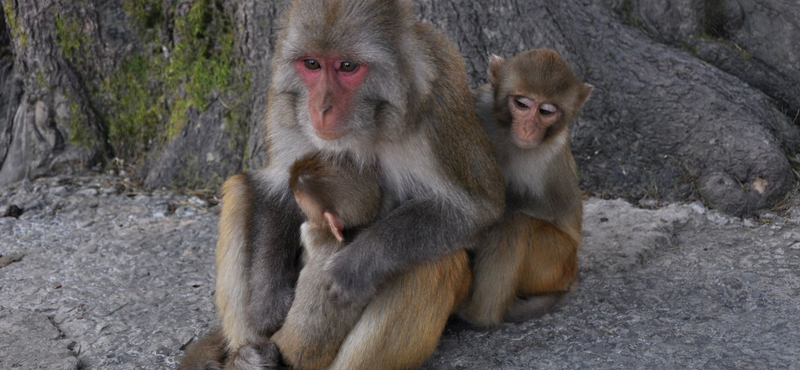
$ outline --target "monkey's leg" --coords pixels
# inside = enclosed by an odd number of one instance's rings
[[[573,237],[576,232],[566,232],[548,222],[536,219],[520,214],[512,216],[520,223],[530,223],[528,239],[527,253],[521,273],[518,294],[522,298],[516,301],[506,312],[505,320],[512,322],[522,322],[542,314],[562,299],[576,280],[578,271],[577,252],[580,242]]]
[[[218,313],[222,321],[223,333],[228,342],[230,352],[235,354],[238,349],[245,344],[264,343],[280,326],[291,304],[294,286],[298,276],[299,228],[302,221],[301,215],[287,187],[272,184],[269,178],[259,173],[251,172],[233,176],[223,186],[222,210],[219,225],[220,232],[216,251],[217,275],[215,292]]]
[[[227,356],[227,342],[220,329],[216,327],[214,330],[188,348],[178,370],[221,370]]]
[[[456,253],[432,262],[421,264],[385,286],[380,294],[369,303],[360,319],[340,348],[339,353],[329,370],[413,369],[419,367],[434,351],[449,316],[466,296],[469,288],[470,274],[466,252],[462,250]]]
[[[282,327],[270,339],[280,350],[283,361],[298,370],[319,370],[328,367],[335,359],[343,342],[360,319],[364,310],[364,305],[343,307],[335,302],[331,301],[322,278],[325,273],[324,268],[328,255],[310,259],[301,272],[296,289],[294,302]]]
[[[482,245],[476,249],[473,264],[473,284],[470,296],[463,306],[459,310],[459,315],[474,325],[481,327],[490,327],[498,325],[503,322],[503,317],[507,309],[516,299],[519,278],[521,274],[522,265],[527,253],[526,249],[527,243],[526,239],[530,234],[526,224],[517,222],[512,217],[506,217],[501,224],[493,227],[481,241]]]

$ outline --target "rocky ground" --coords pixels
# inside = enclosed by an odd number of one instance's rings
[[[763,213],[758,219],[733,219],[697,204],[665,205],[645,202],[637,207],[620,200],[591,199],[586,202],[585,239],[580,253],[582,282],[569,301],[553,312],[523,325],[507,325],[489,332],[476,331],[457,321],[448,326],[436,355],[426,365],[425,369],[800,369],[800,207],[790,198],[779,211]],[[123,177],[102,176],[50,178],[0,188],[0,230],[0,369],[142,369],[175,368],[186,346],[216,324],[212,300],[214,285],[213,257],[218,206],[207,194],[143,193],[130,186]]]

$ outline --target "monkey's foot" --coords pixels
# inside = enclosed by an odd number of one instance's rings
[[[270,342],[265,344],[256,346],[250,345],[242,347],[231,361],[226,369],[235,370],[291,370],[292,368],[282,364],[281,355],[277,346]]]

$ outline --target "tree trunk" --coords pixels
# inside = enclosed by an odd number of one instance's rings
[[[580,168],[582,187],[591,194],[629,199],[702,200],[709,205],[738,216],[776,205],[796,185],[789,159],[800,148],[800,134],[795,124],[800,103],[800,8],[779,0],[621,0],[548,2],[543,0],[417,0],[419,18],[448,33],[463,54],[474,87],[486,81],[488,55],[511,56],[528,48],[556,48],[596,90],[573,128],[572,147]],[[266,161],[262,126],[277,17],[288,1],[226,0],[89,0],[80,2],[51,0],[2,0],[5,22],[0,37],[0,110],[0,184],[50,174],[74,171],[116,159],[137,168],[138,177],[148,188],[167,187],[216,188],[227,176],[246,168],[260,168]]]

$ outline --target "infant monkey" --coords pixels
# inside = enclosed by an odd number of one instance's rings
[[[304,266],[299,276],[294,300],[283,326],[270,338],[280,351],[283,362],[297,370],[338,369],[407,369],[419,367],[434,350],[448,317],[467,295],[470,279],[466,252],[462,250],[434,261],[423,263],[401,274],[381,287],[377,295],[369,302],[344,306],[332,300],[324,285],[327,263],[335,253],[345,248],[361,229],[375,222],[388,210],[380,185],[380,177],[377,166],[363,166],[346,156],[327,156],[317,153],[298,160],[291,169],[290,186],[298,205],[307,218],[301,227],[301,243],[304,249]],[[412,340],[418,343],[418,347],[400,346],[395,339]],[[416,325],[408,320],[425,321],[426,325]],[[366,347],[375,348],[375,352],[359,350]]]
[[[320,153],[315,153],[298,160],[291,169],[290,186],[298,205],[308,219],[301,227],[301,240],[305,252],[306,264],[325,257],[344,246],[346,231],[368,225],[377,218],[381,207],[381,195],[377,170],[374,166],[359,166],[348,156],[326,158]]]
[[[368,225],[377,218],[381,207],[381,193],[376,168],[359,166],[349,157],[327,157],[320,153],[313,153],[297,161],[291,169],[290,186],[298,205],[308,219],[301,225],[301,243],[304,249],[304,267],[299,275],[295,299],[283,327],[271,339],[279,346],[285,360],[298,369],[309,369],[324,368],[333,361],[341,344],[355,325],[363,312],[363,307],[348,307],[343,309],[326,296],[323,281],[325,265],[329,258],[342,248],[346,248],[346,240],[350,241],[358,228]]]

